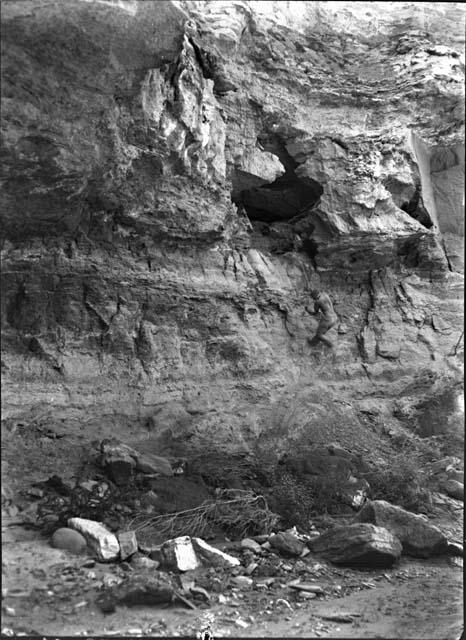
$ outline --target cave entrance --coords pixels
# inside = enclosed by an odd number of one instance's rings
[[[433,222],[429,214],[422,201],[421,194],[421,185],[419,184],[415,187],[415,191],[411,198],[400,205],[400,208],[413,218],[420,222],[425,227],[429,229],[433,227]]]
[[[304,211],[313,207],[318,203],[323,192],[323,185],[308,177],[301,178],[296,175],[298,164],[288,153],[284,144],[277,138],[265,140],[258,140],[259,147],[276,155],[285,169],[285,173],[270,183],[262,184],[254,184],[252,177],[237,170],[233,177],[233,183],[232,200],[238,207],[243,208],[251,221],[259,221],[270,223],[290,220]]]
[[[394,203],[402,210],[425,227],[429,229],[433,227],[433,221],[423,201],[422,190],[420,182],[415,186],[414,193],[411,187],[399,181],[395,178],[391,178],[384,183],[384,185],[391,195]]]
[[[242,206],[251,221],[261,221],[267,223],[291,220],[306,210],[310,209],[319,203],[324,188],[317,182],[309,178],[299,178],[294,173],[290,175],[285,174],[271,183],[252,188],[242,190],[231,197],[237,206]]]

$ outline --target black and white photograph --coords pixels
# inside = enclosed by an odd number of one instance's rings
[[[299,638],[351,640],[460,640],[464,633],[464,367],[465,42],[466,4],[454,2],[263,0],[0,0],[1,42],[0,244],[1,248],[1,374],[2,638],[184,638],[193,640]]]

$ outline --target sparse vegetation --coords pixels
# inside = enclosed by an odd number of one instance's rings
[[[139,515],[131,522],[129,528],[137,531],[140,537],[146,541],[156,544],[170,538],[185,535],[205,537],[217,530],[238,537],[242,537],[271,532],[278,521],[278,516],[269,509],[266,499],[260,495],[256,495],[250,491],[226,490],[219,493],[215,499],[207,500],[200,506],[182,511],[149,517],[146,513]]]
[[[273,487],[268,492],[268,498],[270,506],[281,517],[281,524],[286,527],[297,526],[304,530],[308,529],[310,520],[324,514],[338,514],[349,509],[340,495],[337,479],[328,478],[324,481],[310,478],[302,479],[286,470],[279,469],[276,473]]]
[[[428,510],[430,502],[429,491],[422,486],[423,476],[422,471],[425,452],[416,450],[414,446],[410,448],[404,447],[383,467],[373,471],[366,476],[370,486],[370,499],[382,499],[415,512],[423,512]]]

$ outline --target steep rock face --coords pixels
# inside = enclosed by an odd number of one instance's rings
[[[439,393],[460,378],[464,154],[463,139],[463,10],[461,4],[372,3],[368,4],[226,2],[15,2],[2,7],[3,33],[2,344],[3,416],[17,420],[45,419],[105,433],[139,434],[145,426],[160,449],[217,444],[243,449],[258,441],[277,450],[289,443],[338,441],[353,446],[356,429],[367,447],[376,440],[378,424],[393,420],[394,398]],[[306,342],[318,322],[305,312],[311,286],[323,288],[332,296],[339,319],[335,359]],[[364,418],[368,395],[380,398],[375,423]]]

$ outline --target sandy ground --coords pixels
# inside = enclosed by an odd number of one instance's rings
[[[114,614],[103,614],[94,603],[100,585],[118,572],[118,565],[97,563],[92,567],[83,567],[87,558],[73,556],[54,549],[38,533],[13,524],[14,520],[6,518],[2,526],[3,550],[2,568],[3,576],[3,633],[19,633],[53,635],[196,635],[210,619],[214,637],[229,636],[371,638],[413,638],[460,639],[463,628],[463,582],[462,559],[444,557],[427,560],[403,559],[395,568],[383,571],[358,571],[326,566],[321,575],[309,579],[322,586],[325,594],[309,601],[299,597],[295,591],[285,586],[274,586],[264,590],[227,588],[224,593],[228,603],[218,604],[218,593],[212,593],[212,605],[198,605],[198,609],[192,610],[180,605],[128,608],[120,605]],[[341,622],[325,619],[337,614],[351,616],[352,621]],[[312,557],[308,562],[311,568],[316,559]]]
[[[420,560],[403,557],[398,565],[388,570],[355,570],[334,566],[311,554],[304,558],[305,568],[300,574],[294,560],[282,560],[273,585],[259,588],[256,576],[253,588],[234,587],[228,575],[213,573],[195,576],[197,583],[207,589],[212,598],[207,604],[196,599],[196,609],[189,609],[179,603],[167,606],[119,607],[111,614],[103,614],[94,601],[104,585],[125,575],[122,565],[97,563],[51,548],[49,541],[39,530],[19,524],[20,513],[12,513],[9,506],[2,519],[2,632],[7,635],[137,635],[156,636],[183,635],[194,637],[210,621],[214,637],[254,637],[408,638],[457,640],[461,637],[463,629],[463,559],[444,556],[436,559]],[[2,479],[7,479],[16,504],[35,481],[55,473],[67,481],[73,481],[79,464],[86,459],[85,441],[74,441],[6,432],[2,444]],[[461,502],[450,500],[450,506],[440,506],[432,520],[451,538],[461,541],[463,534],[463,511]],[[323,593],[309,600],[287,585],[296,577],[322,587]],[[347,623],[327,618],[345,614]],[[24,508],[32,499],[22,498]]]

